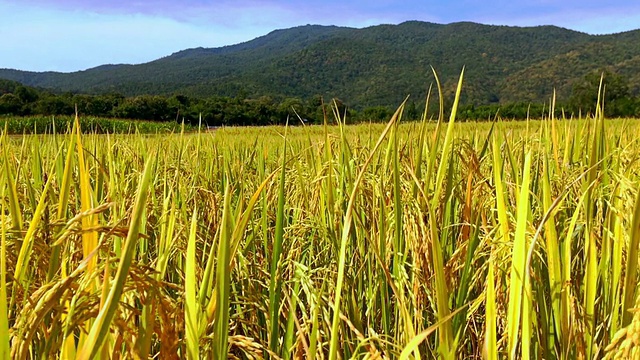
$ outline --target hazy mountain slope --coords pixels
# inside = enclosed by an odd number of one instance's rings
[[[593,36],[552,26],[526,28],[484,25],[464,22],[445,25],[413,21],[395,25],[382,25],[361,29],[327,26],[305,26],[275,31],[245,43],[213,49],[198,48],[185,50],[148,63],[136,65],[109,65],[72,73],[39,73],[0,69],[0,77],[52,90],[91,93],[119,92],[127,95],[180,93],[197,96],[225,95],[310,97],[316,94],[340,98],[348,103],[360,105],[396,104],[408,94],[422,98],[433,79],[430,66],[435,67],[447,89],[452,87],[462,67],[466,65],[465,100],[477,103],[516,101],[545,101],[557,89],[560,96],[568,96],[573,83],[588,73],[606,67],[626,75],[633,81],[638,81],[637,71],[640,54],[640,31],[602,36]],[[638,91],[638,85],[632,84],[633,90]]]

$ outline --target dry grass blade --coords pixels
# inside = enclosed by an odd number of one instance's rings
[[[197,300],[196,287],[197,276],[196,271],[196,267],[197,263],[196,254],[197,239],[196,235],[197,225],[197,208],[194,208],[191,220],[191,224],[189,232],[189,237],[187,245],[185,277],[185,339],[188,359],[199,359],[199,343],[200,337],[199,333],[200,305]]]
[[[510,274],[509,298],[507,318],[508,336],[508,350],[511,358],[516,358],[516,353],[521,323],[524,329],[530,325],[528,315],[525,309],[529,307],[530,297],[529,285],[526,281],[527,277],[525,274],[526,268],[526,257],[528,245],[527,225],[529,208],[529,192],[531,157],[530,152],[525,158],[523,181],[520,190],[519,200],[517,206],[517,219],[512,254],[512,262]],[[522,358],[528,358],[529,345],[530,338],[524,338],[530,334],[522,330],[522,336],[523,340],[522,345]]]
[[[624,290],[622,309],[623,316],[622,321],[622,327],[629,325],[634,316],[629,310],[633,307],[636,296],[637,288],[638,255],[640,250],[638,248],[640,245],[640,190],[636,196],[636,197],[636,198],[630,232],[625,273]]]
[[[38,203],[35,212],[24,237],[22,243],[15,268],[14,277],[18,282],[24,286],[26,281],[25,274],[25,268],[31,256],[34,238],[47,204],[47,198],[52,179],[50,177],[45,186]]]
[[[3,149],[4,163],[4,177],[8,190],[9,213],[10,213],[13,226],[11,227],[15,230],[22,230],[23,226],[23,218],[19,199],[15,181],[16,181],[10,162],[11,157],[7,155],[6,136],[6,128],[1,140]]]
[[[227,357],[227,352],[229,333],[229,310],[231,279],[230,267],[231,259],[232,242],[231,205],[230,201],[231,195],[230,187],[227,186],[224,197],[224,205],[220,235],[220,240],[218,244],[216,278],[216,291],[217,309],[214,321],[213,348],[215,358],[223,359]]]
[[[5,360],[10,359],[9,325],[8,321],[7,292],[7,285],[6,281],[7,275],[6,252],[7,244],[5,227],[6,227],[5,204],[4,199],[0,198],[1,207],[0,218],[0,359]]]
[[[450,313],[447,317],[440,320],[436,323],[432,325],[418,334],[405,346],[400,355],[399,360],[408,360],[412,354],[418,350],[418,346],[423,342],[434,332],[441,326],[444,321],[449,321],[458,313],[470,305],[468,304],[463,306]]]
[[[385,138],[388,132],[392,129],[404,108],[405,101],[396,111],[382,133],[367,159],[364,163],[354,183],[345,214],[340,245],[338,264],[338,273],[336,283],[335,297],[333,307],[330,348],[329,351],[329,360],[335,360],[337,357],[338,349],[340,314],[340,308],[342,293],[342,289],[344,285],[344,275],[346,263],[346,248],[350,232],[353,219],[353,211],[355,204],[356,197],[361,181],[370,162]]]
[[[430,237],[429,241],[431,257],[435,274],[436,291],[436,307],[438,320],[448,318],[450,312],[449,305],[449,290],[447,284],[447,280],[444,270],[444,246],[440,239],[441,234],[438,230],[438,225],[442,222],[442,218],[436,217],[436,210],[439,206],[440,199],[443,192],[443,186],[451,181],[445,182],[445,175],[452,164],[450,163],[451,151],[454,139],[454,127],[457,109],[460,97],[464,75],[464,67],[460,75],[455,98],[445,136],[440,161],[436,175],[435,191],[430,206],[428,206],[429,219]],[[452,322],[448,321],[444,321],[439,330],[439,351],[441,356],[446,359],[454,359],[456,351],[453,334],[453,329]]]
[[[97,354],[105,340],[118,307],[119,303],[133,258],[140,228],[142,218],[153,171],[152,163],[153,157],[150,157],[147,161],[139,183],[137,191],[127,237],[115,277],[113,281],[112,286],[106,301],[95,321],[88,336],[88,337],[78,355],[78,359],[83,360],[91,359]]]
[[[284,238],[284,220],[285,192],[286,170],[287,136],[287,126],[285,129],[282,152],[282,161],[280,179],[278,187],[278,196],[276,212],[276,221],[273,242],[273,248],[271,258],[270,276],[269,297],[269,312],[270,326],[269,349],[275,353],[279,353],[280,341],[280,313],[279,313],[282,288],[281,283],[282,283],[279,271]]]

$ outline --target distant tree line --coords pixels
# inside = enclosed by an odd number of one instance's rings
[[[181,95],[168,96],[146,95],[131,97],[125,97],[119,94],[85,95],[68,93],[58,94],[0,80],[0,115],[26,116],[31,115],[73,115],[76,109],[81,116],[109,117],[127,119],[185,122],[194,125],[201,123],[206,126],[265,125],[284,124],[288,121],[293,124],[304,122],[322,121],[326,112],[331,117],[331,104],[325,104],[320,96],[305,100],[297,98],[285,98],[279,99],[267,96],[251,99],[241,97],[211,97],[203,99]],[[341,114],[353,114],[341,101],[334,100]]]
[[[605,116],[610,118],[621,117],[627,117],[640,118],[640,97],[634,96],[628,79],[618,74],[613,73],[607,70],[600,70],[588,74],[573,85],[572,93],[567,101],[557,101],[555,108],[555,117],[569,117],[588,116],[594,114],[598,103],[598,95],[601,94],[601,100],[604,104]],[[521,119],[529,117],[533,119],[549,115],[551,98],[547,104],[538,104],[516,103],[501,105],[496,104],[477,106],[470,105],[462,106],[459,112],[459,117],[465,119],[487,119],[498,115],[504,118]],[[601,78],[603,81],[600,89]]]
[[[373,106],[360,109],[345,104],[339,100],[324,101],[320,95],[308,99],[265,96],[254,98],[247,98],[241,94],[235,97],[220,96],[204,98],[191,97],[183,95],[164,96],[150,95],[127,97],[117,94],[87,95],[68,93],[58,94],[25,86],[13,81],[0,80],[0,115],[26,116],[31,115],[73,115],[76,108],[80,115],[144,120],[185,122],[196,125],[201,121],[205,126],[265,125],[283,124],[288,120],[292,125],[301,122],[321,123],[326,115],[332,120],[334,109],[349,122],[387,121],[396,109],[389,106]],[[480,105],[463,103],[459,108],[457,117],[461,120],[487,120],[497,116],[512,119],[539,118],[549,114],[549,104],[537,104],[521,103]],[[628,82],[624,77],[605,71],[604,93],[605,115],[609,117],[640,117],[640,98],[632,96]],[[556,105],[556,116],[573,116],[593,114],[596,106],[601,73],[594,72],[575,84],[570,98],[566,102],[559,101]],[[424,104],[410,101],[406,105],[404,117],[413,120],[420,118],[424,110]],[[437,117],[438,111],[435,100],[429,108],[428,118]],[[449,110],[453,101],[453,95],[445,97],[445,110]]]

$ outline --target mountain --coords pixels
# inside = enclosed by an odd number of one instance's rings
[[[546,102],[555,88],[560,99],[568,97],[574,84],[588,74],[605,68],[628,79],[634,96],[640,92],[640,30],[610,35],[590,35],[553,26],[525,27],[494,26],[463,22],[445,25],[412,21],[396,25],[382,25],[359,29],[343,27],[310,25],[275,31],[245,43],[217,48],[198,48],[185,50],[151,62],[137,65],[107,65],[71,73],[45,72],[29,72],[0,68],[0,78],[18,81],[27,85],[63,92],[92,93],[119,93],[130,96],[144,94],[180,94],[204,97],[213,95],[258,97],[265,95],[280,97],[338,97],[346,103],[361,107],[375,105],[396,105],[409,93],[415,100],[423,98],[429,85],[434,81],[430,65],[436,69],[446,91],[452,91],[463,65],[465,69],[464,102],[479,104],[516,102]]]

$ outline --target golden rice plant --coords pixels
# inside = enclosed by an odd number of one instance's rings
[[[63,134],[10,136],[5,128],[0,142],[0,359],[147,359],[151,358],[314,359],[362,358],[383,359],[532,358],[557,359],[634,357],[638,350],[638,252],[640,244],[640,151],[640,125],[633,119],[605,119],[599,102],[594,119],[556,119],[552,110],[546,118],[517,122],[497,118],[492,123],[457,122],[455,108],[463,90],[461,74],[452,111],[447,119],[439,78],[433,90],[439,94],[438,118],[405,123],[401,104],[387,124],[349,125],[336,106],[321,125],[253,128],[223,128],[210,132],[185,132],[153,135],[85,133],[79,121]]]

